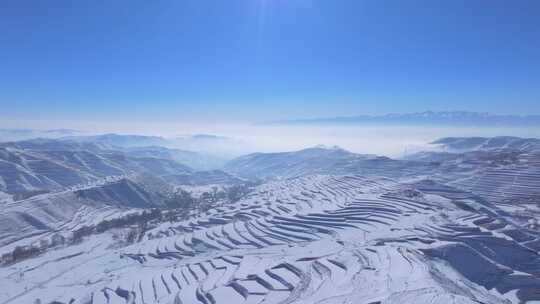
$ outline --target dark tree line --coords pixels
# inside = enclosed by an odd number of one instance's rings
[[[93,234],[98,233],[102,233],[112,229],[121,228],[131,226],[135,226],[139,227],[143,234],[148,228],[148,223],[154,220],[160,221],[162,218],[162,211],[158,209],[152,209],[150,210],[146,210],[141,213],[137,213],[129,214],[125,216],[109,220],[105,220],[101,222],[94,226],[84,226],[74,231],[72,238],[72,243],[77,243],[81,242],[84,237]]]
[[[104,220],[93,226],[83,226],[78,229],[73,231],[70,239],[58,234],[53,235],[50,240],[46,239],[41,240],[39,245],[19,246],[15,247],[12,251],[4,254],[0,258],[0,264],[10,264],[18,262],[22,260],[34,257],[48,250],[49,248],[67,244],[68,245],[81,243],[85,237],[95,234],[103,233],[109,230],[114,229],[130,227],[123,239],[126,243],[133,243],[137,241],[141,241],[146,232],[159,222],[164,220],[172,222],[184,219],[194,212],[205,212],[218,204],[225,203],[232,203],[239,200],[251,191],[251,186],[246,184],[235,185],[221,189],[217,187],[212,187],[210,191],[205,192],[199,197],[193,197],[191,193],[182,189],[179,190],[165,200],[165,209],[153,209],[145,210],[141,213],[134,213],[109,220]]]
[[[134,226],[138,229],[131,229],[127,231],[125,242],[130,243],[141,240],[144,234],[149,228],[149,223],[155,220],[160,221],[163,216],[161,210],[155,209],[146,210],[141,213],[137,213],[129,214],[125,216],[109,220],[105,220],[94,226],[84,226],[72,232],[71,238],[66,239],[65,237],[59,234],[53,235],[50,241],[46,239],[42,239],[38,245],[20,246],[15,247],[12,251],[4,254],[0,258],[0,264],[12,264],[30,258],[35,257],[53,247],[66,244],[68,245],[81,243],[83,238],[92,234],[102,233],[111,229]]]

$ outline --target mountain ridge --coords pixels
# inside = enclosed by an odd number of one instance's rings
[[[259,124],[264,125],[287,125],[320,124],[376,124],[413,125],[429,125],[433,124],[444,125],[473,126],[540,126],[540,115],[512,115],[492,114],[485,112],[453,111],[442,111],[438,112],[432,111],[423,111],[425,112],[403,113],[394,113],[382,115],[367,115],[345,116],[298,119],[290,119],[265,122]]]

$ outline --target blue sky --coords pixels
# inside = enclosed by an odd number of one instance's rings
[[[24,121],[40,119],[183,121],[212,120],[234,121],[255,121],[292,118],[423,111],[428,110],[463,110],[518,114],[540,114],[540,1],[464,0],[441,1],[285,0],[70,1],[3,0],[0,6],[0,118]]]

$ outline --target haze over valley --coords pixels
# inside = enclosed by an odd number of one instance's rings
[[[116,144],[141,146],[162,145],[172,148],[195,151],[227,159],[254,152],[273,152],[298,150],[319,145],[338,146],[354,152],[382,155],[399,158],[418,151],[433,149],[431,142],[443,137],[490,137],[499,136],[536,137],[540,132],[540,121],[522,119],[520,116],[506,116],[507,122],[491,121],[476,123],[460,118],[464,115],[485,117],[484,113],[453,111],[455,112],[431,112],[409,113],[407,120],[389,122],[384,120],[363,122],[353,121],[346,122],[316,120],[307,122],[295,121],[265,123],[256,121],[240,123],[165,122],[158,124],[143,122],[118,122],[112,125],[99,123],[66,123],[71,129],[46,129],[40,124],[33,124],[34,128],[29,129],[11,128],[0,129],[0,141],[20,140],[40,137],[44,138],[77,139],[91,140],[93,136],[101,136],[100,142]],[[103,136],[108,134],[113,134],[146,136],[137,140],[137,136],[128,137],[132,142],[114,142],[114,136]],[[439,120],[425,121],[425,113],[430,113],[434,117],[454,114],[453,118],[444,118],[444,123]],[[61,127],[60,122],[48,124]]]

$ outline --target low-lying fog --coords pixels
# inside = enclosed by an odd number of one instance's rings
[[[256,126],[246,127],[239,130],[229,130],[215,134],[220,134],[239,139],[246,144],[247,149],[262,151],[287,151],[296,150],[317,145],[338,146],[357,153],[383,155],[391,157],[401,157],[407,154],[435,148],[428,143],[442,137],[460,137],[481,136],[485,137],[502,136],[537,137],[540,132],[540,128],[490,128],[416,126],[330,126]]]
[[[540,134],[540,127],[453,127],[431,126],[390,126],[342,125],[255,125],[245,124],[241,125],[204,123],[204,124],[160,125],[152,125],[135,129],[127,128],[118,132],[129,134],[132,133],[173,137],[192,134],[209,134],[228,137],[234,140],[233,142],[224,142],[212,149],[214,153],[223,152],[229,156],[233,156],[253,152],[272,152],[297,150],[318,145],[338,146],[357,153],[383,155],[391,157],[399,157],[422,150],[431,149],[429,143],[441,137],[459,137],[482,136],[486,137],[501,136],[536,137]]]
[[[58,125],[53,128],[71,128],[83,131],[82,135],[110,133],[150,135],[174,138],[196,134],[208,134],[227,137],[228,139],[214,140],[210,139],[197,141],[190,144],[186,141],[181,141],[182,145],[175,148],[190,150],[197,150],[223,156],[229,158],[253,152],[272,152],[297,150],[318,145],[337,146],[358,153],[383,155],[396,158],[422,150],[434,149],[428,144],[436,139],[443,137],[461,137],[482,136],[486,137],[501,136],[538,137],[540,133],[540,127],[470,127],[426,126],[389,126],[379,125],[375,126],[357,125],[270,125],[207,123],[139,123],[135,124],[117,123],[79,123],[78,124]],[[47,124],[38,129],[50,129],[52,125]]]

